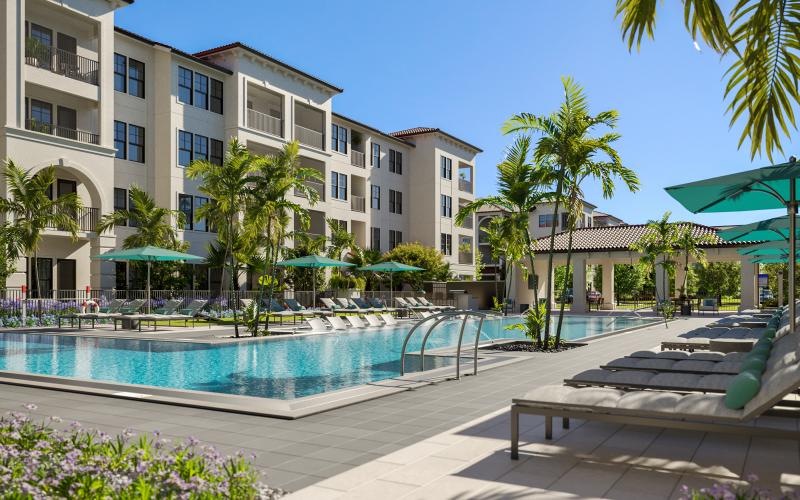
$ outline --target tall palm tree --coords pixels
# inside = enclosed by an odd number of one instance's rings
[[[15,230],[6,234],[14,237],[7,242],[12,244],[10,255],[29,254],[33,260],[33,270],[35,275],[36,293],[41,296],[38,259],[38,253],[42,238],[42,234],[46,228],[56,228],[69,233],[72,240],[77,241],[78,224],[75,215],[82,206],[80,198],[74,193],[60,196],[51,200],[52,187],[55,181],[55,166],[47,167],[36,173],[18,166],[10,160],[5,163],[4,173],[10,198],[0,198],[0,213],[13,217]]]
[[[507,315],[507,299],[510,294],[510,289],[513,279],[513,268],[523,259],[525,245],[520,228],[528,223],[528,214],[504,214],[498,217],[492,218],[486,226],[479,228],[486,236],[493,256],[502,267],[504,276],[503,315]]]
[[[717,0],[683,0],[685,26],[695,40],[699,37],[713,50],[724,56],[729,56],[732,62],[726,73],[727,80],[724,93],[729,102],[727,110],[731,116],[731,126],[743,117],[745,120],[739,142],[740,147],[747,138],[751,141],[750,158],[763,151],[771,161],[774,150],[782,152],[781,134],[790,137],[789,126],[796,129],[795,110],[800,102],[800,94],[797,90],[798,58],[800,54],[800,5],[797,1],[775,0],[739,0],[732,2],[727,17]],[[663,2],[634,0],[617,0],[616,11],[621,20],[622,35],[626,39],[629,50],[640,47],[644,34],[653,39],[657,10]]]
[[[601,181],[604,197],[611,197],[614,189],[613,177],[620,177],[631,191],[638,189],[638,179],[632,171],[623,166],[619,155],[612,145],[620,136],[612,131],[598,136],[592,135],[597,127],[615,128],[618,114],[615,110],[604,111],[591,115],[588,102],[583,88],[570,77],[562,77],[564,101],[555,112],[548,115],[538,115],[523,113],[514,116],[503,125],[504,133],[533,133],[539,135],[533,158],[540,163],[554,165],[556,190],[553,198],[554,210],[548,259],[547,318],[544,337],[546,346],[549,340],[552,310],[552,278],[554,240],[561,202],[571,203],[573,209],[577,205],[574,199],[579,195],[580,182],[589,176]],[[570,195],[564,200],[565,188]]]
[[[177,250],[181,249],[184,245],[178,238],[177,227],[183,227],[186,221],[184,213],[179,210],[174,210],[158,206],[152,196],[136,185],[131,185],[130,190],[130,201],[128,209],[120,209],[102,216],[97,226],[97,232],[101,234],[111,230],[116,226],[123,226],[128,225],[135,227],[135,231],[123,240],[123,248],[132,248],[152,245]]]
[[[251,197],[252,192],[250,184],[252,176],[258,167],[259,157],[251,153],[237,138],[233,138],[228,146],[228,150],[223,162],[219,165],[207,160],[193,160],[186,170],[187,177],[201,182],[198,190],[213,200],[198,209],[195,216],[206,220],[218,229],[218,239],[226,246],[225,259],[228,263],[230,284],[234,304],[232,305],[235,332],[235,336],[239,338],[239,329],[237,313],[238,301],[238,287],[236,273],[236,257],[233,250],[236,244],[235,240],[242,236],[242,219]]]
[[[327,251],[327,257],[338,260],[342,259],[343,255],[348,258],[360,254],[362,250],[356,241],[355,236],[344,227],[340,225],[338,220],[329,218],[326,221],[330,231],[329,244]]]
[[[704,265],[706,261],[705,257],[706,253],[701,245],[714,242],[714,238],[709,234],[699,235],[694,235],[691,224],[689,226],[679,229],[675,239],[675,245],[678,250],[684,254],[684,271],[683,282],[680,288],[682,296],[688,296],[687,286],[689,270],[689,260],[692,258],[702,265]]]

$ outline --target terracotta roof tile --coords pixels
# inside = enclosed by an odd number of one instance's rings
[[[448,133],[439,128],[427,127],[414,127],[408,129],[392,132],[388,134],[399,138],[403,138],[432,133],[439,133],[476,151],[481,154],[483,150],[474,145],[471,144]]]

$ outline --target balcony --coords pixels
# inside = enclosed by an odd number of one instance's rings
[[[99,135],[94,133],[84,131],[55,125],[30,119],[25,121],[25,128],[28,130],[69,139],[88,144],[99,145]]]
[[[325,189],[325,185],[323,182],[308,180],[303,182],[308,188],[317,191],[319,194],[319,201],[324,201]],[[298,189],[295,189],[294,194],[296,196],[305,198],[306,197],[304,192]]]
[[[78,225],[78,230],[82,232],[94,232],[97,224],[99,222],[100,216],[99,209],[92,207],[83,207],[74,212],[69,214],[74,217]],[[48,228],[63,231],[67,229],[60,227],[51,224]]]
[[[473,193],[473,184],[471,180],[460,178],[459,181],[459,190],[463,192],[472,193]]]
[[[318,149],[323,150],[324,148],[324,134],[320,132],[295,124],[295,139],[299,141],[302,144]]]
[[[365,197],[361,196],[351,195],[351,209],[352,211],[364,213],[366,205],[365,202]]]
[[[363,152],[352,149],[351,152],[351,165],[362,168],[365,168],[365,155]]]
[[[283,137],[283,120],[261,112],[251,109],[247,109],[247,126],[253,129],[257,130],[280,137]]]
[[[25,58],[26,64],[93,85],[98,85],[99,62],[85,57],[50,46],[44,45],[29,38],[26,43]]]

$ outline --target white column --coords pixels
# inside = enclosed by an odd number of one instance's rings
[[[750,263],[748,258],[741,260],[741,302],[740,309],[750,309],[756,307],[757,301],[757,297],[756,293],[757,283],[758,264]]]
[[[614,267],[614,263],[611,261],[607,261],[602,264],[602,289],[601,294],[604,300],[603,305],[603,309],[611,310],[615,309]]]
[[[573,300],[571,308],[572,312],[587,312],[586,291],[586,258],[584,257],[573,256],[572,260],[573,270],[573,279],[572,283],[573,293]]]
[[[779,272],[777,275],[777,306],[782,308],[783,304],[783,286],[784,288],[783,272]]]
[[[669,281],[669,277],[667,272],[665,272],[663,266],[658,262],[655,267],[656,298],[656,301],[662,301],[668,299]]]
[[[675,270],[675,282],[673,294],[674,297],[680,297],[681,292],[680,288],[682,287],[684,282],[684,278],[686,274],[683,263],[678,263]]]

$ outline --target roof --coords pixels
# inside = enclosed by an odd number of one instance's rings
[[[591,252],[628,251],[631,245],[640,240],[648,232],[648,226],[644,224],[581,228],[574,230],[572,252]],[[677,225],[682,228],[691,227],[693,235],[697,237],[708,235],[712,235],[715,241],[699,246],[703,248],[710,248],[739,247],[759,243],[755,241],[739,242],[729,242],[717,237],[717,228],[694,223],[684,222]],[[568,246],[568,232],[564,231],[555,235],[554,242],[554,252],[559,253],[566,253]],[[534,253],[547,253],[549,249],[550,237],[536,239],[537,247]]]
[[[332,116],[370,130],[379,134],[394,141],[399,142],[405,145],[412,147],[416,147],[414,144],[401,138],[396,137],[388,133],[382,131],[376,128],[363,123],[348,117],[332,111]]]
[[[164,43],[158,42],[138,34],[117,26],[114,27],[116,32],[127,36],[152,46],[161,46],[166,48],[176,54],[208,67],[227,74],[233,74],[233,72],[229,69],[193,55],[171,46]]]
[[[479,153],[483,153],[483,150],[438,128],[426,127],[415,127],[390,133],[390,135],[397,137],[404,138],[433,133],[438,133],[447,137],[472,149]]]
[[[328,82],[303,71],[282,61],[260,51],[240,42],[235,42],[212,48],[195,53],[194,56],[200,58],[204,58],[208,56],[238,48],[248,51],[257,56],[265,59],[271,62],[301,75],[337,93],[342,93],[343,89],[336,86]]]

